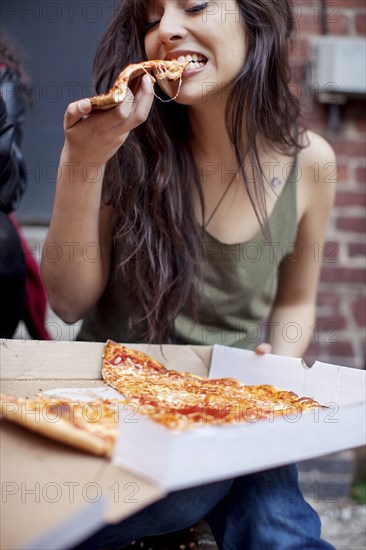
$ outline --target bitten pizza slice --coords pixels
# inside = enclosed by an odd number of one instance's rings
[[[145,73],[151,77],[153,83],[156,82],[155,77],[160,80],[164,79],[175,80],[181,79],[184,71],[189,62],[179,62],[176,60],[169,61],[157,60],[150,60],[128,65],[120,74],[109,92],[105,94],[101,94],[90,99],[93,109],[105,110],[113,108],[124,101],[126,97],[129,84],[133,79]],[[150,73],[153,72],[154,76]]]

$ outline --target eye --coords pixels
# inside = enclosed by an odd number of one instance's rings
[[[156,21],[146,23],[145,26],[145,31],[146,33],[157,25],[159,24],[160,20],[154,20]]]
[[[202,11],[208,7],[209,2],[205,2],[191,7],[184,10],[186,13],[193,14]],[[147,33],[157,25],[159,24],[160,20],[156,20],[151,22],[147,22],[145,25],[145,32]]]
[[[200,4],[199,4],[185,10],[187,14],[188,13],[193,13],[202,11],[208,6],[209,2],[205,2]]]

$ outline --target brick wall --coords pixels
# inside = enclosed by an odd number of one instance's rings
[[[318,103],[310,89],[315,84],[311,82],[310,65],[310,40],[322,32],[321,0],[293,0],[298,29],[297,37],[293,47],[292,58],[294,88],[301,93],[305,125],[329,140],[337,155],[338,174],[332,174],[329,167],[329,177],[337,177],[337,195],[328,230],[326,243],[323,253],[319,252],[319,259],[323,264],[318,298],[317,319],[314,329],[312,342],[305,359],[310,365],[316,359],[364,369],[366,312],[365,279],[365,215],[366,151],[366,101],[349,97],[345,105],[340,106],[340,126],[338,131],[332,130],[329,124],[329,106]],[[329,35],[364,36],[366,29],[366,0],[326,0],[325,21]],[[314,258],[318,252],[314,246]]]

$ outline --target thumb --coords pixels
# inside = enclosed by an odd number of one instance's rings
[[[64,124],[65,130],[69,129],[73,126],[84,116],[91,112],[92,106],[90,100],[86,99],[81,100],[77,101],[70,104],[69,105],[66,111],[64,119]]]

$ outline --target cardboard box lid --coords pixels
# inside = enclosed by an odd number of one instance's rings
[[[101,365],[104,343],[43,341],[25,340],[0,340],[0,376],[2,380],[36,380],[101,380]],[[211,359],[212,348],[208,346],[187,346],[136,344],[129,344],[130,347],[152,355],[155,359],[165,364],[175,365],[175,368],[203,376],[207,376]]]
[[[248,385],[269,384],[292,391],[300,395],[310,397],[323,404],[332,403],[339,405],[352,405],[366,402],[366,374],[364,370],[324,363],[317,361],[310,367],[305,364],[301,358],[294,358],[268,354],[259,356],[250,351],[214,345],[212,355],[212,359],[209,374],[209,378],[233,377]]]
[[[0,435],[1,443],[1,462],[0,466],[2,490],[1,517],[2,521],[1,540],[1,548],[11,549],[32,548],[38,550],[56,548],[62,549],[81,540],[99,528],[106,522],[114,522],[122,519],[162,497],[162,491],[132,474],[111,464],[106,460],[88,455],[23,429],[9,422],[2,422]]]

